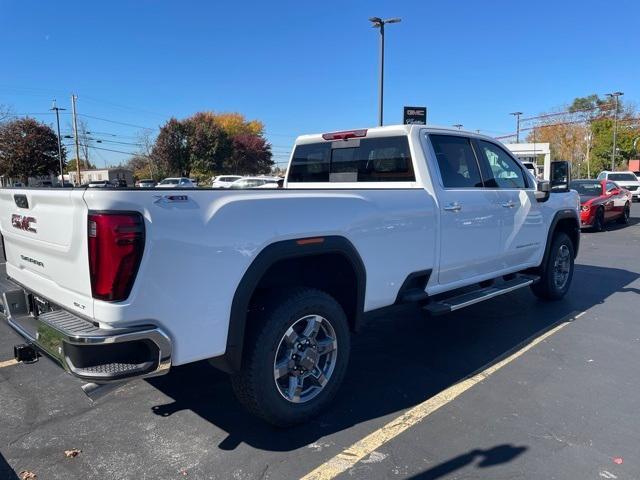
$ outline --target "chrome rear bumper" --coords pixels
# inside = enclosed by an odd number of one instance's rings
[[[143,326],[132,328],[110,329],[102,329],[93,322],[61,309],[40,313],[34,299],[34,294],[11,281],[7,290],[7,282],[2,282],[4,290],[0,307],[10,326],[40,351],[52,358],[75,377],[98,384],[117,382],[134,378],[158,376],[168,372],[171,365],[171,342],[168,336],[155,326]]]

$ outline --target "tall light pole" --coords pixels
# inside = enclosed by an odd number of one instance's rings
[[[58,145],[59,159],[60,169],[61,187],[64,186],[64,172],[62,156],[61,141],[60,127],[59,116],[59,110],[66,110],[65,108],[61,108],[56,106],[56,101],[54,98],[50,111],[56,111],[57,129],[57,139]]]
[[[615,92],[606,94],[609,98],[614,98],[615,100],[614,120],[613,139],[613,143],[611,161],[611,171],[614,171],[615,167],[616,144],[617,138],[617,122],[618,106],[619,102],[618,101],[618,97],[624,95],[624,93],[619,91]]]
[[[461,129],[463,126],[463,124],[455,124],[451,126],[458,128],[456,129],[460,130],[461,130]]]
[[[385,24],[399,23],[401,19],[396,17],[388,19],[383,19],[379,17],[372,17],[368,19],[373,23],[373,28],[379,28],[380,34],[380,54],[379,87],[379,120],[378,122],[379,126],[383,126],[383,107],[384,85],[384,53],[385,47],[384,38]]]
[[[510,113],[510,115],[514,115],[516,118],[516,143],[519,143],[520,127],[520,116],[521,116],[523,112],[514,112]]]

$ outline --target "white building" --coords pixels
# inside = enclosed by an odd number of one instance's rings
[[[70,182],[75,185],[80,184],[82,185],[90,182],[101,181],[108,181],[114,183],[118,180],[124,180],[127,184],[127,186],[134,186],[133,173],[131,170],[124,168],[107,168],[105,169],[93,169],[81,170],[80,175],[80,182],[77,182],[77,171],[70,171],[68,175]]]
[[[537,168],[537,175],[539,178],[550,179],[550,166],[551,160],[550,147],[550,143],[508,143],[504,145],[519,159],[524,162],[525,161],[531,162],[535,164]]]

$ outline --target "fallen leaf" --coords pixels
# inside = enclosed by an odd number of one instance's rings
[[[621,457],[614,457],[613,460],[614,463],[619,465],[623,464],[623,458]]]
[[[37,480],[37,476],[34,472],[28,471],[24,470],[26,471],[21,471],[19,474],[21,480]]]
[[[81,450],[79,449],[72,449],[68,450],[64,450],[66,451],[64,453],[67,458],[72,458],[78,456],[81,452]]]

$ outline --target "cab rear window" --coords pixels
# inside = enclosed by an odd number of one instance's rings
[[[407,136],[394,136],[377,138],[358,138],[346,140],[299,145],[295,148],[288,178],[288,182],[405,182],[416,181],[410,154]]]

